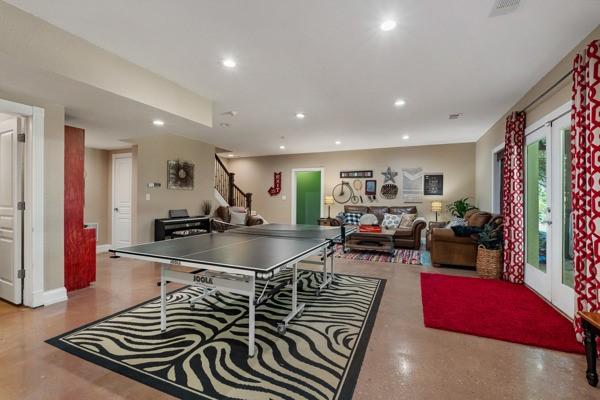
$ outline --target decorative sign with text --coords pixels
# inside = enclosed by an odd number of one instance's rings
[[[282,173],[280,172],[274,172],[274,177],[273,186],[269,188],[268,192],[271,196],[275,196],[279,194],[281,191],[281,177]]]

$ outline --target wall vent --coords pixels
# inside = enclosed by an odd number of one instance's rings
[[[493,8],[489,16],[492,17],[503,15],[510,13],[514,11],[519,7],[521,0],[495,0]]]

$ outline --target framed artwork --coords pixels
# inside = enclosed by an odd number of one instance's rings
[[[358,171],[340,171],[340,178],[372,178],[373,176],[373,171],[371,170],[360,170]]]
[[[421,203],[423,200],[423,175],[422,168],[402,168],[402,198],[405,203]]]
[[[376,196],[377,192],[377,181],[375,180],[366,180],[365,183],[365,195],[368,196]]]
[[[443,195],[443,174],[439,173],[435,174],[424,174],[424,195]]]
[[[193,190],[194,184],[194,164],[188,161],[176,160],[167,160],[167,176],[168,174],[167,185],[167,189],[184,190]]]

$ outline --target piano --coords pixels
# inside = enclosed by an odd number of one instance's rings
[[[161,241],[170,238],[206,233],[210,232],[211,226],[210,221],[210,217],[206,216],[188,216],[187,210],[169,210],[169,218],[154,219],[154,227],[155,241]]]

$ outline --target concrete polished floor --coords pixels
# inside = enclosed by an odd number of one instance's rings
[[[455,333],[425,328],[423,324],[419,277],[421,271],[468,275],[472,272],[395,264],[358,262],[336,259],[338,272],[387,278],[386,288],[355,391],[354,399],[579,399],[600,399],[600,390],[588,386],[585,377],[585,357]],[[45,344],[44,340],[141,302],[159,294],[156,284],[159,270],[154,264],[123,259],[110,259],[107,254],[98,255],[98,281],[94,287],[71,293],[67,302],[34,310],[16,307],[0,302],[0,399],[161,399],[170,397],[153,389]]]

